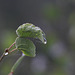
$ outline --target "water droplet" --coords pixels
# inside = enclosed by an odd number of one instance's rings
[[[44,37],[44,44],[47,44],[47,41]]]
[[[5,55],[8,55],[8,52],[6,52]]]
[[[44,44],[47,44],[47,40],[46,39],[44,31],[43,34],[42,33],[44,40]]]

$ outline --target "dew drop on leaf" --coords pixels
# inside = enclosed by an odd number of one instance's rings
[[[44,44],[48,43],[46,42],[48,41],[44,41]]]
[[[44,31],[42,34],[44,39],[44,44],[47,44],[47,40],[46,39]]]
[[[47,41],[45,37],[44,40],[44,44],[47,44]]]

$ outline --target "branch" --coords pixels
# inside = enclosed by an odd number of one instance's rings
[[[6,55],[8,55],[8,49],[6,48],[4,52],[0,58],[0,63],[5,56]]]
[[[14,49],[8,52],[9,53],[11,53],[17,50],[17,48]]]
[[[15,42],[8,48],[6,48],[4,52],[0,58],[0,63],[4,57],[10,53],[16,50],[16,48],[9,52],[10,49],[14,46],[16,42]]]
[[[14,46],[16,42],[15,42],[7,49],[9,50]]]
[[[0,62],[1,62],[5,55],[5,54],[4,52],[0,58]]]

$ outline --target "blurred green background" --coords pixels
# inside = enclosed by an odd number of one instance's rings
[[[37,48],[36,49],[36,57],[33,58],[29,57],[25,57],[21,63],[16,70],[14,74],[15,75],[75,75],[75,0],[0,0],[0,57],[4,51],[4,49],[9,47],[15,40],[17,36],[15,32],[19,25],[23,24],[24,23],[32,23],[37,26],[38,26],[45,32],[47,40],[47,44],[45,45],[40,42],[33,40],[36,42],[34,42]],[[0,63],[0,75],[8,75],[9,72],[13,65],[16,61],[21,55],[21,52],[17,51],[15,52],[14,52],[10,55],[6,56]]]

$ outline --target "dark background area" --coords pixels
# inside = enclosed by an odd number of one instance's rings
[[[20,25],[24,23],[32,23],[37,26],[38,26],[45,32],[47,41],[47,44],[45,45],[40,42],[36,41],[35,44],[37,48],[36,49],[36,57],[33,58],[29,57],[26,56],[16,70],[14,74],[15,75],[75,75],[75,0],[0,0],[0,57],[4,51],[4,49],[9,47],[15,40],[17,36],[16,34],[16,30],[18,27]],[[10,55],[6,56],[0,63],[0,75],[8,75],[9,72],[13,65],[16,61],[21,55],[21,52],[19,51],[15,51],[17,52],[14,52]]]

